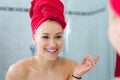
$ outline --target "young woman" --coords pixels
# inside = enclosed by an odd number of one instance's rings
[[[115,48],[118,52],[120,55],[120,0],[109,0],[109,37],[110,41]]]
[[[111,43],[118,53],[116,55],[116,59],[115,74],[115,80],[120,80],[120,0],[109,0],[109,38]]]
[[[64,29],[66,25],[66,23],[64,19],[64,8],[62,2],[59,1],[61,0],[33,0],[32,3],[31,10],[30,8],[30,13],[32,29],[33,41],[36,46],[37,50],[37,52],[36,56],[22,60],[12,65],[9,69],[6,75],[6,80],[77,80],[81,79],[83,75],[94,67],[96,63],[99,58],[98,55],[95,59],[89,55],[84,57],[80,64],[75,62],[75,61],[58,56],[63,44],[63,37]]]

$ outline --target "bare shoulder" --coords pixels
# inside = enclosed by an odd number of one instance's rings
[[[69,66],[70,65],[76,66],[75,65],[78,63],[74,60],[62,57],[60,57],[64,62],[65,64]]]
[[[71,77],[74,71],[75,66],[78,64],[75,60],[70,59],[61,57],[61,58],[63,61],[62,60],[63,64],[62,66],[63,66],[65,71],[64,72],[64,73],[67,72],[68,78],[69,79],[71,80],[73,78]]]
[[[30,63],[31,59],[27,58],[29,59],[24,59],[10,66],[6,75],[6,80],[22,80],[20,79],[24,80],[25,79],[29,72],[29,68],[28,67],[29,65],[28,64]]]
[[[78,63],[74,60],[66,58],[60,57],[62,61],[64,67],[68,68],[69,66],[69,69],[74,69],[74,68],[77,64]]]
[[[78,63],[74,60],[70,59],[66,59],[70,66],[71,65],[76,66],[77,64]]]

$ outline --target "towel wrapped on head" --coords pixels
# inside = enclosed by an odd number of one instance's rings
[[[120,0],[108,0],[110,1],[110,5],[114,12],[120,17]]]
[[[31,7],[29,13],[31,20],[32,35],[36,34],[35,33],[35,32],[40,25],[41,24],[46,20],[48,19],[52,19],[59,23],[62,27],[64,29],[66,26],[66,24],[64,16],[64,7],[63,3],[59,0],[33,0],[31,3]]]

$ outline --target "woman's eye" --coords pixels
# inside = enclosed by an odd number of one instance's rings
[[[48,36],[44,36],[41,38],[48,39],[50,38]]]
[[[62,38],[62,36],[57,36],[54,38],[58,39]]]

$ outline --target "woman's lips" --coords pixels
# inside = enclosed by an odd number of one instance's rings
[[[45,51],[52,54],[56,52],[58,50],[56,49],[45,49]]]

